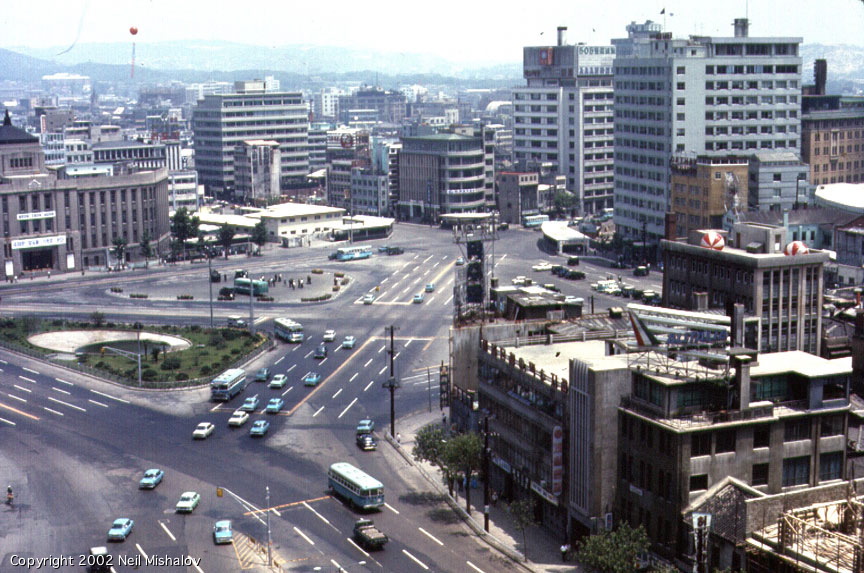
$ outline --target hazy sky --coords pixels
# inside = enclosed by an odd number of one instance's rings
[[[30,0],[3,3],[0,13],[0,47],[31,46],[57,46],[59,52],[77,43],[133,41],[128,29],[134,25],[139,31],[135,39],[138,45],[169,40],[214,39],[270,46],[299,44],[350,46],[372,50],[435,54],[456,61],[519,62],[523,46],[554,44],[557,25],[568,26],[567,41],[608,44],[611,37],[626,37],[625,25],[652,19],[680,38],[691,34],[732,35],[732,19],[749,14],[752,36],[801,36],[805,43],[864,44],[864,2],[857,0],[728,0],[724,2],[699,0],[501,0],[436,0],[429,2],[398,0],[347,1],[269,0],[239,1],[207,0]]]

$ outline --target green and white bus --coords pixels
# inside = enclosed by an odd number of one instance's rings
[[[345,499],[352,505],[358,508],[366,510],[381,508],[384,504],[384,488],[382,483],[361,470],[346,462],[338,462],[331,465],[328,471],[328,485],[333,492]]]

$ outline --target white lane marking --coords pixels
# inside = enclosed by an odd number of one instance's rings
[[[52,387],[52,390],[59,392],[65,395],[71,395],[71,393],[70,392],[56,387]]]
[[[349,543],[353,545],[356,549],[362,553],[367,557],[370,557],[370,554],[368,553],[359,546],[353,539],[349,537],[350,538],[346,538]]]
[[[88,399],[88,403],[89,402],[95,405],[100,406],[104,408],[108,408],[108,405],[91,399]]]
[[[327,525],[331,525],[331,523],[322,515],[310,506],[309,506],[307,502],[303,501],[305,502],[302,502],[304,507],[305,507],[320,519]]]
[[[80,407],[76,405],[71,404],[67,402],[62,401],[49,396],[47,400],[69,407],[86,413],[86,409]]]
[[[362,366],[365,368],[369,366],[369,365],[373,360],[374,359],[370,359]]]
[[[284,396],[293,389],[293,386],[291,386],[280,395],[283,396]]]
[[[401,352],[397,352],[394,356],[394,360],[398,359],[399,355],[400,357]]]
[[[408,347],[410,344],[410,343],[415,339],[411,338],[404,344],[404,347]]]
[[[363,390],[364,392],[368,390],[374,383],[374,381],[370,381]]]
[[[379,353],[383,351],[386,350],[387,346],[386,345],[382,345],[382,347],[378,350],[378,354]]]
[[[473,569],[479,573],[486,573],[481,569],[479,568],[469,561],[466,561],[467,565],[468,565]]]
[[[291,372],[297,365],[298,364],[293,364],[285,373],[287,374]]]
[[[359,375],[359,371],[358,373],[356,373],[350,378],[348,382],[353,382],[353,380]]]
[[[8,394],[7,392],[7,394],[9,397],[17,400],[24,403],[27,403],[27,399],[22,398],[12,394]]]
[[[284,360],[285,356],[282,357],[278,359],[278,360],[274,362],[274,366],[278,365],[278,364]]]
[[[144,557],[145,561],[149,560],[149,556],[147,554],[140,545],[141,544],[136,543],[136,547],[140,554]]]
[[[396,514],[398,515],[400,512],[385,502],[385,506]]]
[[[117,397],[91,389],[91,393],[92,392],[98,395],[111,399],[122,403],[129,404],[130,402],[124,399]]]
[[[430,533],[423,528],[419,526],[419,531],[437,543],[441,546],[445,545],[444,544],[444,543],[435,537]]]
[[[339,414],[337,418],[341,418],[344,414],[348,412],[348,411],[358,400],[358,398],[355,398],[349,405],[345,407],[341,413]]]
[[[74,384],[72,383],[59,378],[55,378],[55,380],[59,383],[65,384],[69,386],[74,386]]]
[[[20,378],[22,380],[29,382],[33,384],[36,384],[36,381],[30,378],[19,375],[18,378]]]
[[[379,372],[378,374],[379,376],[385,372],[385,371],[390,367],[385,365]]]
[[[17,424],[13,422],[5,419],[4,418],[0,418],[0,422],[3,422],[10,425],[14,426]]]
[[[40,374],[39,372],[26,367],[22,367],[22,370],[38,375]]]
[[[329,359],[325,358],[323,359],[319,362],[319,365],[322,365]]]
[[[203,571],[198,565],[196,561],[193,561],[192,564],[199,573],[204,573]],[[200,561],[200,558],[196,558],[199,559]]]
[[[453,296],[449,297],[444,303],[446,305],[450,303],[453,299]]]
[[[293,528],[297,534],[304,538],[309,544],[314,546],[316,544],[298,528],[295,525]]]
[[[402,552],[408,557],[414,561],[419,565],[425,570],[429,570],[429,567],[422,562],[405,549],[402,549]]]
[[[4,360],[0,360],[0,364],[1,363],[4,365],[8,365],[8,362]]]
[[[307,359],[313,354],[314,350],[310,350],[307,354],[304,355],[304,358],[308,358]]]
[[[317,416],[322,410],[323,412],[324,406],[321,406],[313,415],[313,418]]]
[[[176,538],[167,527],[164,523],[160,521],[159,524],[172,541],[176,541]]]
[[[331,398],[331,399],[335,399],[342,391],[341,387]]]
[[[13,385],[13,387],[17,389],[28,393],[32,393],[32,390],[27,388],[16,385]]]
[[[45,407],[42,408],[47,411],[55,414],[60,416],[64,416],[65,415],[61,412]]]

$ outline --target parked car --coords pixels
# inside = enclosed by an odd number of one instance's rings
[[[269,384],[269,388],[283,388],[287,382],[287,378],[285,374],[276,374],[272,379]]]
[[[220,544],[233,543],[233,534],[231,526],[231,521],[227,520],[221,520],[214,523],[213,534],[214,544]]]
[[[272,398],[269,400],[265,410],[268,413],[276,413],[280,412],[284,405],[284,399],[276,397],[278,398]]]
[[[199,504],[201,497],[199,493],[192,491],[188,491],[181,494],[181,496],[175,507],[176,512],[181,513],[191,513]]]
[[[254,412],[257,408],[259,404],[259,398],[257,394],[246,398],[244,402],[239,409],[245,412]]]
[[[358,422],[356,429],[356,434],[371,434],[374,430],[375,424],[373,420],[369,419],[363,419]]]
[[[255,377],[255,382],[268,382],[270,378],[271,374],[270,369],[266,367],[262,367],[256,372]]]
[[[164,477],[164,471],[161,469],[149,469],[145,471],[143,476],[139,482],[139,489],[153,489],[160,484]]]
[[[343,339],[342,344],[342,348],[347,349],[354,349],[356,342],[356,337],[350,335],[346,335]]]
[[[326,342],[332,342],[335,340],[336,334],[335,330],[329,329],[324,332],[323,339]]]
[[[250,436],[264,436],[267,432],[269,430],[270,422],[266,420],[256,420],[253,424],[250,429]]]
[[[303,381],[305,386],[314,386],[318,384],[321,379],[321,375],[316,372],[309,372],[304,376]]]
[[[107,537],[108,541],[125,541],[128,536],[131,532],[134,526],[134,521],[129,518],[119,518],[114,520],[111,527],[108,532]]]
[[[249,418],[249,414],[245,411],[237,409],[231,416],[228,421],[228,425],[231,426],[238,427],[243,425],[247,422]]]
[[[215,429],[215,425],[209,422],[200,422],[196,427],[193,432],[193,439],[205,439],[212,434]]]

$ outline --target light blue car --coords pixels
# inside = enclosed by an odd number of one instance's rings
[[[304,376],[303,381],[305,386],[314,386],[318,384],[321,379],[321,375],[315,372],[310,372]]]
[[[214,544],[220,544],[233,543],[233,533],[230,520],[221,520],[214,524],[213,534]]]
[[[139,483],[139,489],[154,489],[163,479],[164,475],[164,471],[160,469],[147,469]]]
[[[256,420],[250,429],[250,436],[264,436],[269,429],[270,423],[266,420]]]
[[[280,412],[284,405],[284,400],[280,398],[271,398],[268,403],[265,410],[268,413],[276,413]]]
[[[110,541],[125,541],[132,530],[135,522],[129,518],[118,518],[113,523],[108,533],[107,538]]]

